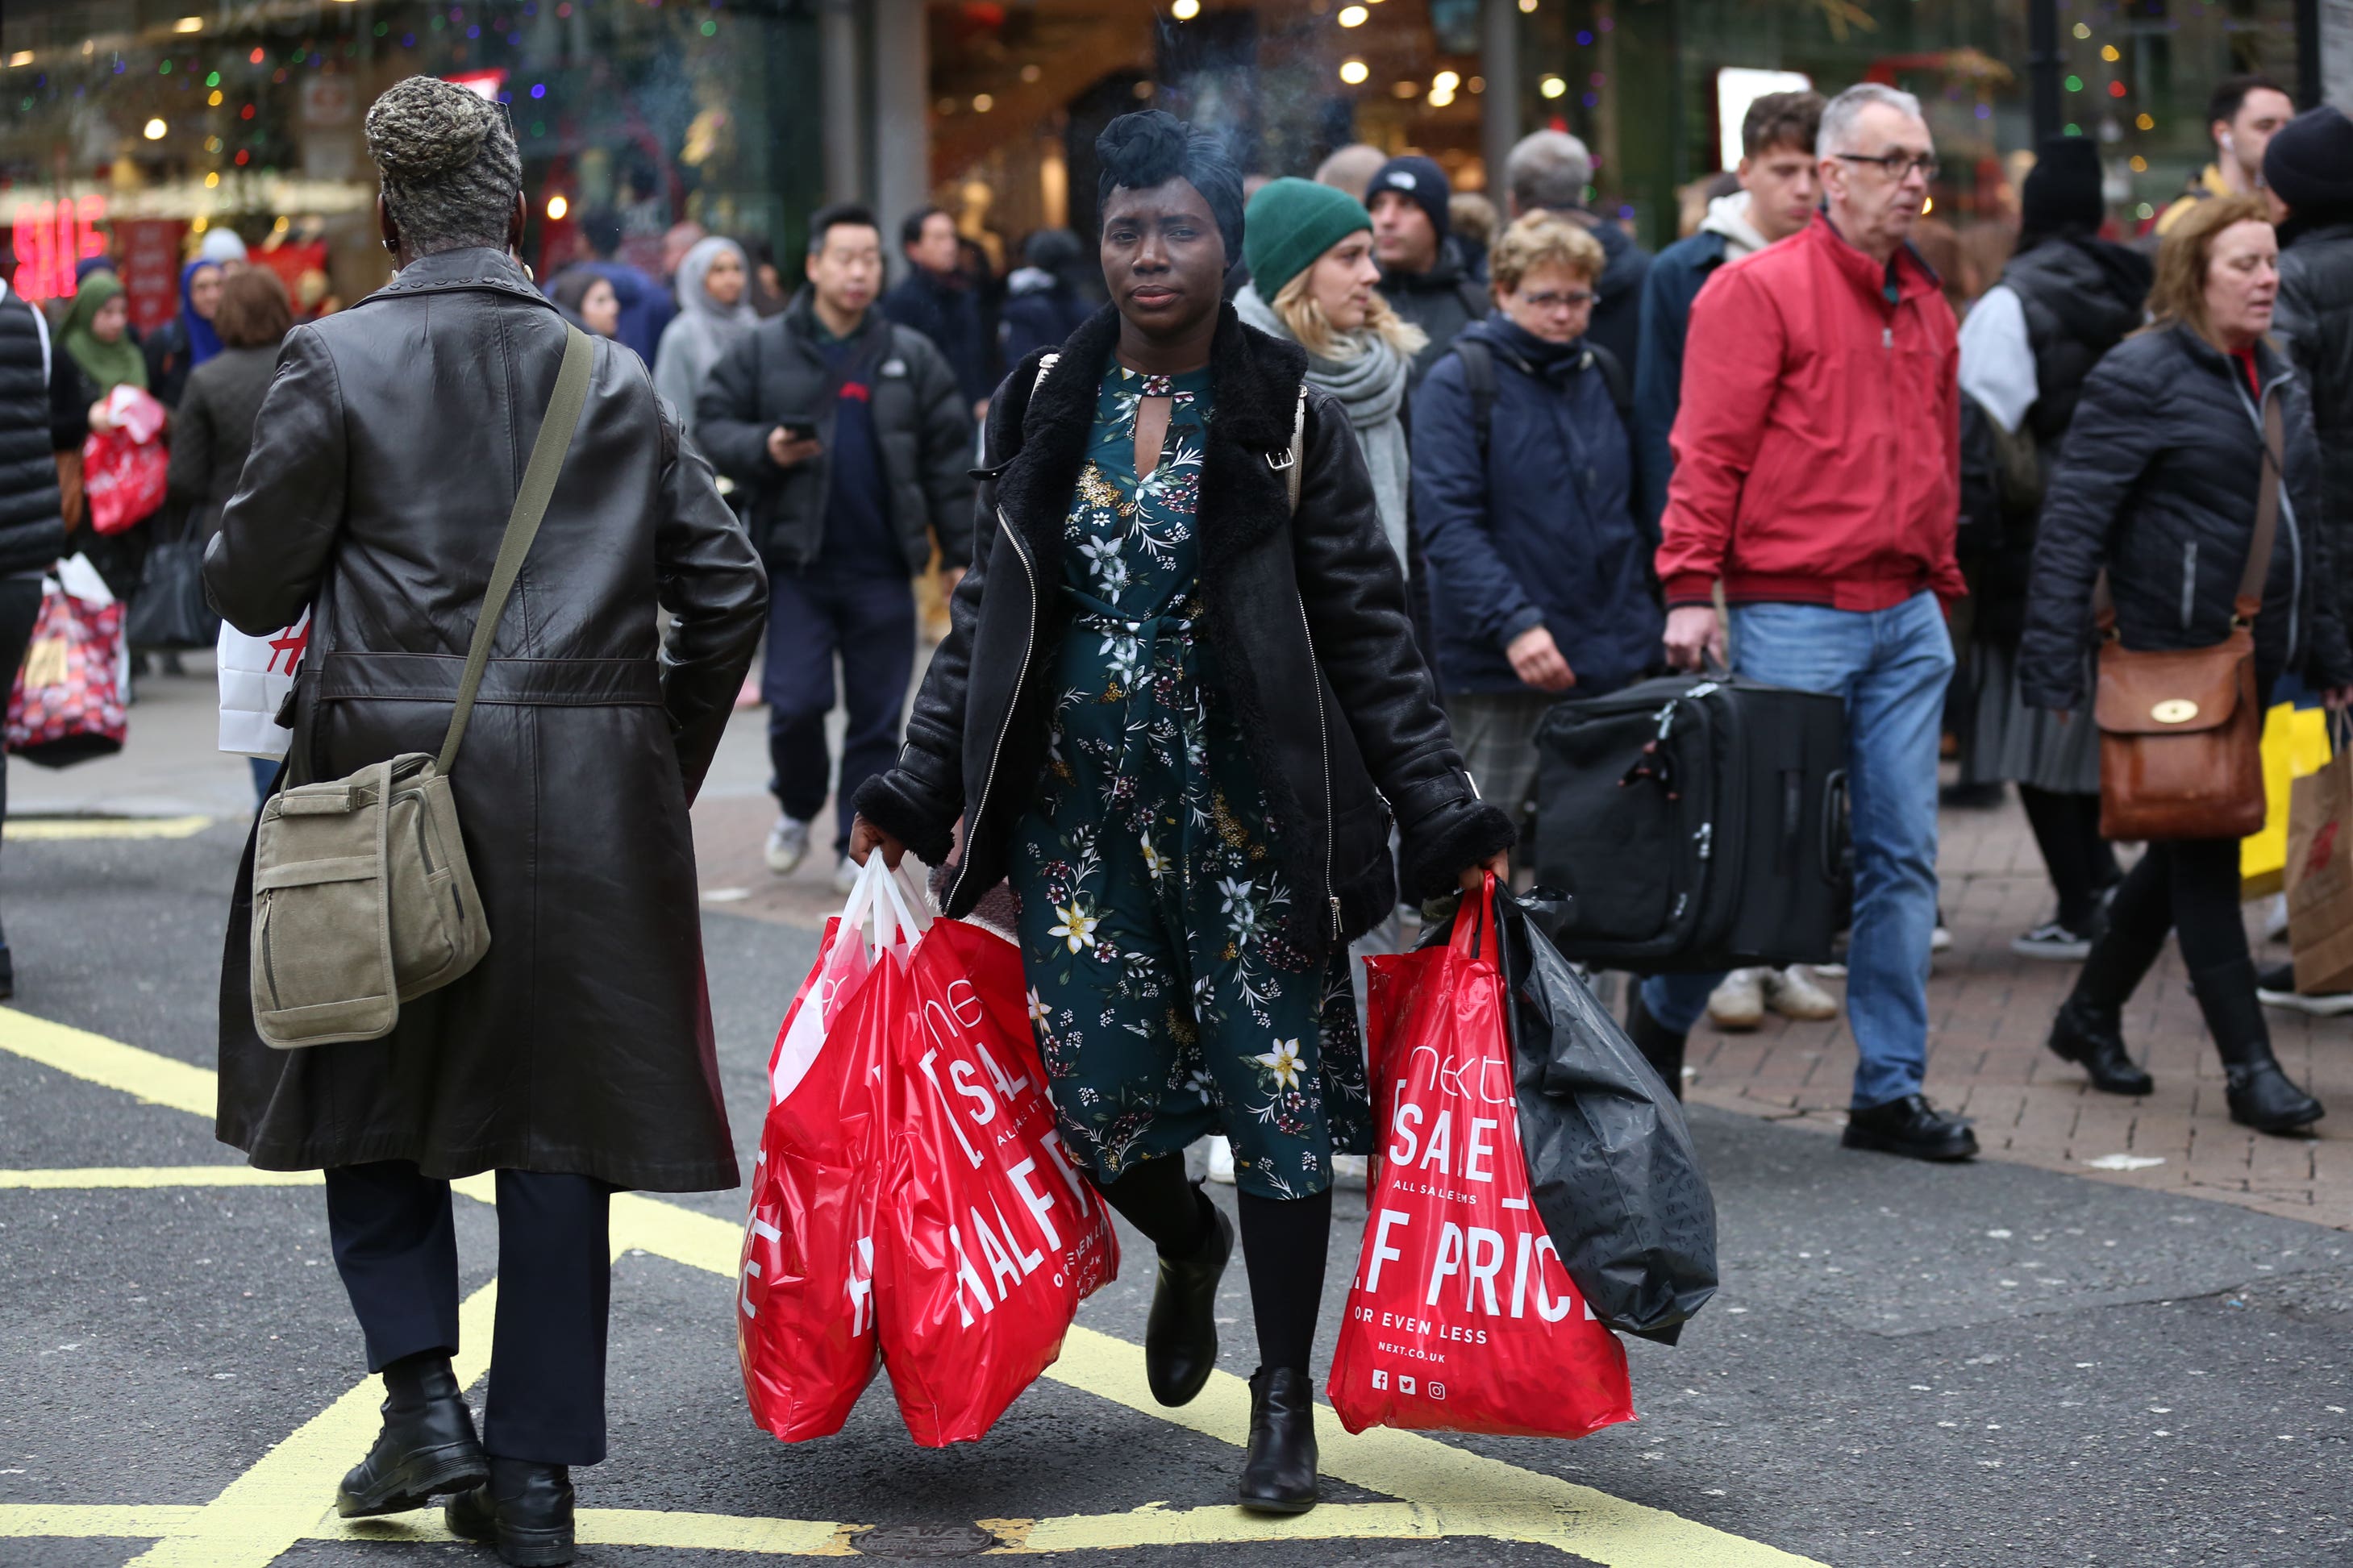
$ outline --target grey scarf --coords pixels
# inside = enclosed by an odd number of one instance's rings
[[[1310,356],[1305,380],[1336,397],[1345,409],[1370,473],[1382,527],[1402,566],[1407,563],[1407,524],[1410,457],[1401,418],[1410,363],[1383,340],[1369,333],[1354,334],[1356,353],[1343,361]],[[1252,286],[1244,286],[1233,301],[1242,321],[1285,341],[1293,341],[1291,331]]]

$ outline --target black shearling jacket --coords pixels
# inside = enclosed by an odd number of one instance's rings
[[[1387,847],[1392,817],[1401,830],[1406,891],[1425,898],[1451,889],[1458,873],[1510,846],[1514,833],[1506,814],[1480,801],[1458,753],[1408,617],[1406,584],[1376,512],[1371,483],[1345,411],[1324,392],[1308,390],[1298,509],[1291,512],[1284,471],[1306,360],[1302,350],[1244,326],[1226,306],[1212,349],[1215,409],[1204,458],[1198,519],[1206,632],[1276,825],[1285,870],[1298,891],[1286,936],[1313,953],[1368,931],[1395,903],[1398,874]],[[1037,353],[1009,374],[991,405],[972,566],[952,601],[952,627],[920,688],[898,763],[858,792],[860,814],[936,866],[946,861],[957,816],[965,816],[964,848],[946,887],[945,912],[962,916],[1006,875],[1013,827],[1031,802],[1046,752],[1053,650],[1068,625],[1060,582],[1063,521],[1086,449],[1102,370],[1116,343],[1118,315],[1105,308],[1070,338],[1058,370],[1039,387]]]
[[[2082,708],[2093,584],[2102,566],[2108,570],[2121,641],[2129,648],[2158,650],[2209,647],[2226,638],[2255,522],[2263,458],[2258,404],[2239,363],[2184,325],[2128,338],[2107,354],[2087,378],[2046,494],[2035,550],[2019,669],[2026,702],[2052,710]],[[2317,591],[2340,571],[2323,517],[2322,479],[2308,397],[2284,356],[2263,342],[2255,348],[2263,402],[2280,402],[2285,442],[2284,482],[2274,550],[2253,631],[2258,677],[2264,686],[2292,668],[2324,689],[2353,681],[2336,594]]]

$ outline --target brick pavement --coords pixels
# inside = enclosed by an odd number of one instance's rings
[[[1986,1155],[2120,1184],[2229,1202],[2273,1214],[2353,1228],[2353,1018],[2318,1020],[2267,1008],[2276,1051],[2290,1075],[2335,1109],[2312,1140],[2258,1136],[2229,1121],[2221,1068],[2171,944],[2125,1014],[2126,1042],[2158,1080],[2149,1098],[2127,1099],[2093,1093],[2078,1069],[2047,1054],[2042,1041],[2077,966],[2020,958],[2009,950],[2010,939],[2048,915],[2051,898],[2037,853],[2013,795],[1999,810],[1945,810],[1940,863],[1944,907],[1956,945],[1937,959],[1929,988],[1930,1034],[1926,1091],[1936,1104],[1970,1114]],[[1726,1035],[1704,1023],[1690,1039],[1693,1101],[1833,1132],[1841,1126],[1856,1054],[1844,1021],[1804,1025],[1770,1016],[1760,1030]],[[2284,945],[2263,946],[2253,905],[2249,931],[2261,963],[2286,956]],[[2104,1169],[2094,1163],[2117,1157],[2160,1162],[2130,1169]]]

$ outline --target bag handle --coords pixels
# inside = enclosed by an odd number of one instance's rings
[[[2284,467],[2284,416],[2278,396],[2263,398],[2263,468],[2259,490],[2255,527],[2246,564],[2233,602],[2234,621],[2250,626],[2259,613],[2276,535]],[[2094,583],[2092,603],[2095,624],[2104,636],[2113,635],[2116,617],[2107,569],[2103,567]]]
[[[565,349],[551,401],[537,435],[504,531],[470,646],[447,735],[438,760],[438,771],[445,777],[452,772],[486,668],[500,618],[540,525],[585,405],[594,352],[590,338],[567,323]]]

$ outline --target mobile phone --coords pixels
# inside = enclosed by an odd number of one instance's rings
[[[778,420],[778,426],[792,441],[813,441],[818,437],[818,428],[814,420],[788,417]]]

